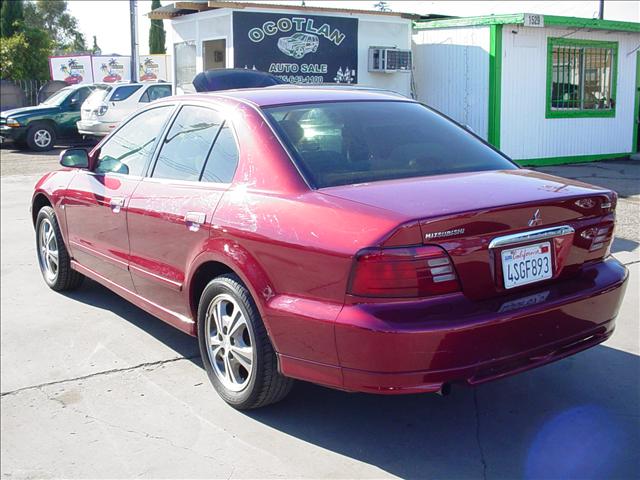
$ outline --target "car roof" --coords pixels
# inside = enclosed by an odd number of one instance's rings
[[[260,107],[302,103],[313,103],[343,101],[401,101],[412,102],[414,101],[394,92],[366,88],[348,87],[339,87],[333,86],[329,88],[318,86],[298,86],[294,85],[288,86],[282,85],[275,87],[269,87],[220,91],[187,95],[178,97],[182,100],[195,100],[204,101],[217,98],[230,98],[245,102],[249,102]]]
[[[103,83],[104,85],[116,87],[127,86],[145,86],[160,85],[164,86],[169,85],[169,86],[173,85],[170,82],[162,81],[135,82],[121,81],[119,82],[107,83]]]

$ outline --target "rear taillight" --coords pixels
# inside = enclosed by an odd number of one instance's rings
[[[450,258],[442,248],[435,246],[421,246],[418,247],[371,249],[363,250],[356,255],[349,285],[349,294],[366,297],[379,297],[416,298],[455,292],[461,290]]]
[[[585,239],[588,243],[588,248],[591,253],[598,250],[602,250],[609,247],[613,239],[614,225],[613,221],[608,223],[602,224],[586,229],[581,233],[581,237]]]

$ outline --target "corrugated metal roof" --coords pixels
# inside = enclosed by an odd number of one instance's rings
[[[345,9],[326,7],[310,7],[298,5],[284,4],[270,4],[246,2],[228,1],[208,1],[204,0],[200,1],[178,1],[171,5],[167,5],[154,10],[148,13],[149,18],[154,20],[159,19],[170,19],[175,17],[197,13],[204,11],[220,9],[224,8],[235,9],[256,8],[270,10],[290,10],[300,12],[338,13],[376,15],[396,17],[411,19],[418,19],[422,17],[416,14],[397,12],[384,12],[373,10]]]
[[[471,17],[460,17],[430,20],[421,20],[414,22],[414,28],[423,29],[474,26],[504,24],[519,25],[523,25],[527,14],[521,13],[516,14],[494,15]],[[544,27],[559,27],[598,30],[623,31],[640,32],[640,23],[575,17],[571,17],[551,15],[539,15],[544,18]]]

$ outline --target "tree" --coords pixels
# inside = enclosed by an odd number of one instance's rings
[[[51,47],[51,41],[47,33],[41,30],[27,27],[23,27],[19,32],[10,37],[3,38],[0,44],[0,78],[15,80],[25,80],[29,79],[44,80],[49,79],[48,57],[52,54]]]
[[[25,23],[28,27],[42,29],[48,33],[53,43],[54,49],[65,51],[86,51],[87,47],[85,42],[84,35],[78,30],[78,20],[67,11],[67,1],[63,0],[38,0],[34,2],[30,1],[24,4],[24,13]]]
[[[10,37],[17,32],[24,16],[23,7],[23,0],[2,0],[0,3],[0,37]]]
[[[389,12],[392,10],[391,9],[386,1],[379,1],[378,3],[374,4],[374,9],[375,9],[382,12]]]
[[[151,20],[150,24],[149,41],[149,48],[150,54],[166,54],[165,42],[166,34],[164,29],[163,20]],[[162,6],[160,0],[153,0],[151,7],[154,10]]]
[[[97,38],[94,34],[93,39],[93,45],[91,49],[91,53],[95,55],[99,55],[101,54],[101,50],[99,46],[97,44]]]

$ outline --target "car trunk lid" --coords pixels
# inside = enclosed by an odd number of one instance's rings
[[[523,169],[519,170],[492,171],[445,175],[327,188],[321,192],[334,196],[392,211],[403,216],[406,220],[400,228],[380,240],[380,245],[389,245],[388,239],[404,229],[402,238],[427,244],[439,245],[447,251],[452,259],[464,293],[471,298],[485,298],[507,292],[503,280],[501,254],[503,249],[546,242],[552,247],[553,279],[573,274],[584,262],[604,256],[605,247],[591,251],[595,239],[605,235],[607,241],[611,238],[613,223],[612,204],[615,194],[608,190],[575,181]],[[533,232],[537,235],[512,242],[491,243],[497,239]],[[418,232],[420,237],[405,234],[407,229]],[[598,231],[605,228],[609,230],[599,236]]]

